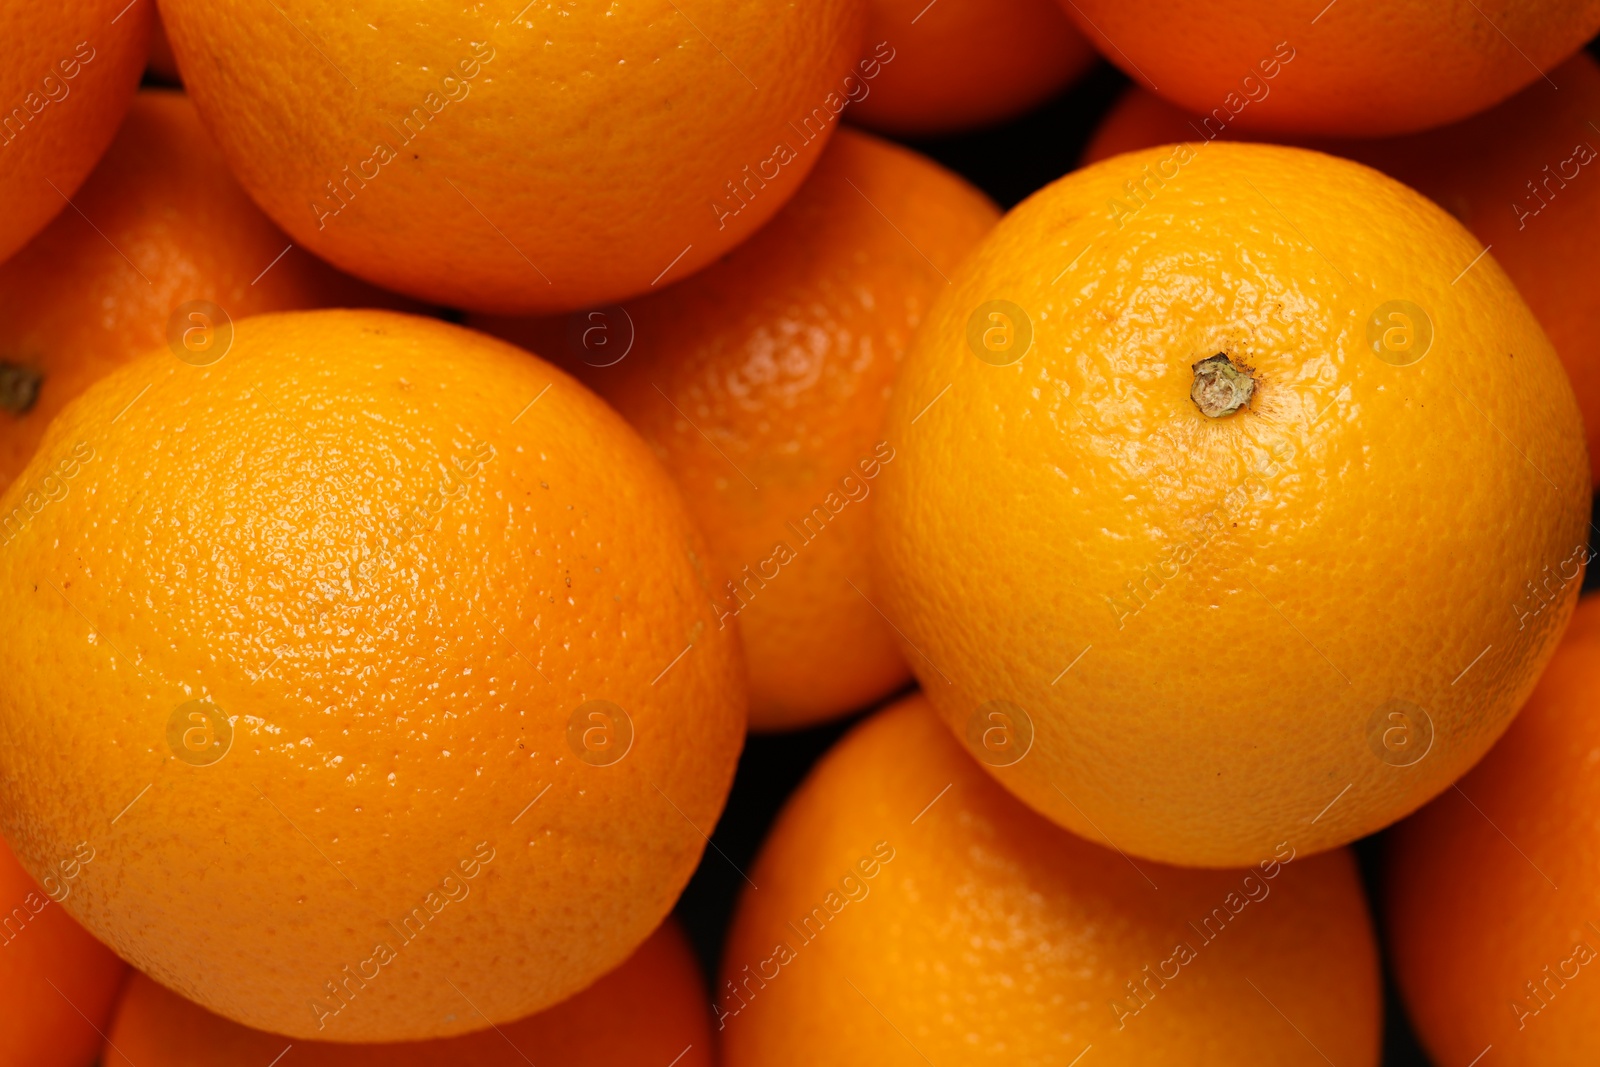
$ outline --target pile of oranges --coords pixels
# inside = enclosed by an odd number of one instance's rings
[[[1600,601],[1582,600],[1600,455],[1600,67],[1582,48],[1600,29],[1600,1],[903,0],[359,3],[82,0],[0,7],[0,1067],[1013,1065],[1396,1064],[1414,1038],[1439,1067],[1596,1064],[1600,1045]],[[1078,166],[1008,210],[933,157],[1007,144],[968,172],[999,188],[1061,120],[1095,126]],[[768,827],[760,798],[827,746]],[[737,905],[718,910],[690,882],[736,881]]]

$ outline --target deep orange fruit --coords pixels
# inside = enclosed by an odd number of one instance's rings
[[[644,1064],[666,1067],[712,1067],[714,1049],[700,971],[682,931],[671,918],[622,965],[579,994],[537,1015],[460,1037],[410,1043],[355,1045],[295,1040],[245,1027],[209,1012],[142,975],[135,975],[122,998],[105,1043],[104,1067],[266,1067],[279,1056],[298,1067],[479,1067],[634,1067]]]
[[[0,633],[0,819],[25,866],[38,875],[83,839],[99,854],[65,906],[85,926],[162,984],[237,1022],[301,1039],[380,1042],[442,1037],[520,1018],[570,996],[622,962],[663,920],[695,866],[730,786],[745,724],[745,674],[734,631],[717,627],[709,553],[670,479],[623,420],[565,374],[503,342],[433,320],[376,311],[311,311],[244,318],[221,360],[195,367],[161,349],[97,381],[53,422],[35,458],[0,500],[0,595],[9,606]]]
[[[1354,863],[1347,849],[1307,858],[1287,839],[1246,870],[1194,871],[1135,861],[1066,833],[1030,811],[978,769],[918,694],[866,721],[843,739],[790,799],[752,871],[730,934],[715,1009],[726,1067],[781,1067],[822,1064],[1054,1064],[1161,1065],[1324,1062],[1354,1067],[1377,1064],[1380,1015],[1376,946]]]
[[[1394,968],[1411,1020],[1436,1063],[1467,1063],[1492,1044],[1493,1063],[1528,1066],[1593,1063],[1600,1057],[1600,1037],[1593,1024],[1600,1011],[1600,982],[1593,981],[1600,955],[1600,840],[1594,813],[1600,809],[1600,699],[1600,598],[1581,601],[1562,644],[1517,721],[1482,763],[1440,798],[1390,833],[1385,907]]]
[[[1593,247],[1600,243],[1600,183],[1586,180],[1600,154],[1600,136],[1589,120],[1600,112],[1600,67],[1587,53],[1580,53],[1506,102],[1460,123],[1408,137],[1352,141],[1322,140],[1310,146],[1373,166],[1420,191],[1452,213],[1489,248],[1519,289],[1552,341],[1573,384],[1585,421],[1593,480],[1600,485],[1600,303],[1592,298],[1588,267]],[[1148,92],[1133,88],[1108,114],[1084,155],[1090,162],[1122,152],[1168,142],[1234,137],[1237,128],[1186,113]]]
[[[1288,836],[1306,853],[1348,842],[1411,813],[1465,772],[1509,724],[1553,650],[1578,591],[1589,519],[1589,469],[1579,412],[1559,362],[1525,302],[1480,242],[1430,201],[1375,171],[1331,156],[1279,146],[1209,143],[1121,155],[1070,174],[1009,213],[967,260],[918,332],[891,400],[884,433],[899,451],[878,487],[879,602],[906,640],[908,661],[946,721],[1006,786],[1064,827],[1153,859],[1203,867],[1248,864]]]
[[[1086,71],[1095,59],[1095,51],[1052,0],[910,0],[871,0],[868,6],[865,64],[860,73],[864,88],[847,113],[852,122],[892,133],[916,136],[948,133],[1006,120],[1046,100]]]
[[[895,445],[879,433],[892,382],[912,335],[950,273],[999,215],[984,195],[920,155],[847,129],[832,142],[809,181],[771,223],[722,262],[658,295],[614,309],[552,320],[474,320],[474,324],[543,353],[556,353],[639,430],[679,482],[726,576],[720,624],[741,627],[751,676],[753,727],[770,729],[803,726],[868,704],[901,687],[910,676],[892,629],[875,606],[869,528],[878,473],[894,461]]]
[[[208,345],[229,320],[267,311],[335,305],[393,306],[403,301],[342,274],[298,248],[260,212],[234,180],[183,94],[156,89],[139,93],[118,136],[75,199],[76,209],[60,214],[48,228],[0,268],[0,487],[10,482],[32,456],[50,420],[85,387],[115,367],[171,341],[179,348]]]
[[[288,11],[221,0],[163,0],[163,18],[187,88],[234,169],[256,200],[302,246],[358,276],[435,303],[505,313],[564,311],[631,297],[688,276],[753,234],[799,188],[853,94],[867,0],[829,0],[777,5],[721,0],[639,0],[624,6],[539,3],[465,6],[412,18],[377,0],[304,0]]]
[[[73,846],[50,863],[42,885],[32,879],[0,839],[0,1006],[0,1067],[88,1067],[96,1061],[101,1031],[108,1025],[127,967],[108,949],[95,940],[67,914],[60,904],[71,896],[98,854],[86,841]]]
[[[1489,3],[1476,0],[1408,0],[1376,6],[1315,0],[1162,0],[1136,5],[1109,0],[1059,0],[1106,57],[1138,81],[1194,113],[1213,114],[1249,129],[1301,135],[1376,136],[1409,132],[1458,120],[1502,101],[1569,57],[1600,29],[1600,0],[1525,0],[1519,3]]]
[[[70,3],[14,3],[0,8],[0,188],[0,262],[11,256],[65,208],[110,142],[132,98],[145,64],[155,5],[154,0],[74,0]]]

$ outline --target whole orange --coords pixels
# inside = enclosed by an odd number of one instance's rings
[[[1581,600],[1564,640],[1525,708],[1493,751],[1451,790],[1391,832],[1385,901],[1394,971],[1414,1026],[1437,1063],[1466,1063],[1492,1045],[1494,1063],[1510,1065],[1583,1064],[1600,1059],[1600,1037],[1593,1024],[1600,1011],[1600,982],[1594,978],[1600,946],[1600,834],[1595,821],[1600,795],[1594,767],[1600,760],[1600,599]]]
[[[1381,5],[1315,0],[1163,0],[1135,5],[1106,0],[1059,0],[1105,56],[1139,82],[1189,110],[1250,129],[1295,134],[1376,136],[1413,131],[1458,120],[1500,102],[1566,59],[1600,29],[1600,0],[1407,0]]]
[[[112,139],[133,96],[145,64],[155,7],[154,0],[75,0],[71,3],[12,3],[0,8],[0,134],[0,261],[11,256],[65,208]]]
[[[837,136],[798,195],[755,237],[709,269],[659,294],[615,309],[556,320],[474,320],[484,328],[546,354],[557,353],[639,430],[682,487],[727,580],[719,622],[741,628],[751,676],[752,726],[765,730],[806,725],[868,704],[903,686],[910,675],[892,629],[874,605],[869,526],[876,478],[894,459],[896,448],[879,433],[895,374],[916,327],[962,258],[999,217],[994,205],[964,181],[913,152],[847,129]]]
[[[75,845],[47,864],[43,885],[36,883],[20,865],[4,841],[0,840],[0,1019],[0,1067],[87,1067],[95,1063],[100,1044],[99,1032],[109,1023],[127,968],[112,952],[95,940],[64,911],[59,902],[68,899],[98,854],[87,842]]]
[[[624,6],[540,3],[457,6],[454,10],[404,16],[379,0],[302,0],[291,11],[219,0],[162,0],[163,18],[189,93],[256,202],[304,247],[359,276],[427,300],[471,309],[511,313],[563,311],[633,296],[694,273],[753,233],[782,206],[814,164],[855,88],[866,0],[827,0],[778,6],[741,0],[641,0]]]
[[[0,633],[0,821],[26,867],[39,874],[80,840],[99,854],[65,905],[85,926],[162,984],[237,1022],[303,1039],[389,1041],[442,1037],[520,1018],[575,993],[624,960],[664,918],[695,866],[728,791],[745,724],[744,668],[734,633],[717,629],[707,549],[670,479],[623,420],[568,376],[507,344],[445,323],[382,311],[273,313],[239,321],[226,356],[200,368],[160,350],[97,381],[53,422],[35,458],[0,500],[0,593],[11,607]]]
[[[342,304],[396,305],[397,298],[345,276],[298,248],[256,207],[237,184],[182,93],[158,90],[139,92],[115,141],[75,199],[76,210],[65,212],[0,269],[0,487],[10,482],[32,456],[50,420],[94,379],[175,337],[179,346],[204,343],[231,319],[268,311]]]
[[[670,917],[626,962],[582,992],[545,1011],[511,1023],[458,1037],[412,1043],[355,1045],[295,1040],[232,1023],[180,997],[141,974],[135,975],[121,999],[104,1047],[104,1067],[266,1067],[278,1056],[296,1067],[520,1067],[530,1063],[551,1067],[712,1067],[713,1043],[700,972],[683,932]]]
[[[1343,1067],[1375,1066],[1381,1017],[1376,946],[1354,863],[1347,850],[1306,858],[1291,839],[1280,842],[1249,870],[1194,871],[1140,862],[1069,835],[1031,812],[979,770],[916,694],[860,725],[829,753],[788,803],[751,873],[731,931],[715,1008],[726,1066],[1013,1064],[1065,1067],[1073,1062],[1142,1065],[1322,1062],[1317,1052]]]
[[[1118,156],[1070,174],[1011,211],[967,260],[917,333],[883,429],[900,454],[880,482],[876,529],[883,608],[908,643],[908,659],[940,713],[1002,782],[1062,826],[1156,860],[1204,867],[1249,863],[1289,836],[1307,853],[1354,840],[1414,810],[1470,768],[1508,725],[1553,649],[1579,589],[1589,510],[1589,469],[1577,404],[1548,340],[1492,256],[1458,223],[1422,196],[1364,166],[1300,149],[1208,142]]]
[[[924,0],[869,0],[866,36],[865,95],[853,102],[847,115],[852,122],[897,134],[928,135],[949,133],[1012,118],[1049,98],[1086,71],[1096,58],[1095,52],[1053,0],[943,0],[933,5]]]
[[[1590,125],[1591,115],[1600,115],[1600,67],[1587,53],[1580,53],[1496,108],[1450,126],[1406,137],[1316,143],[1314,147],[1368,164],[1419,190],[1453,214],[1492,250],[1549,335],[1573,384],[1586,427],[1593,482],[1600,485],[1600,303],[1592,298],[1588,269],[1593,248],[1600,243],[1600,182],[1588,181],[1590,166],[1600,155],[1600,132]],[[1134,88],[1110,111],[1085,153],[1086,162],[1165,142],[1232,136],[1235,130],[1185,113],[1152,94]]]

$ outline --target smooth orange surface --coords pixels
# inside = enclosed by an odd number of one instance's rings
[[[0,1067],[88,1067],[95,1062],[101,1041],[97,1032],[108,1025],[127,968],[112,952],[91,937],[60,907],[97,856],[91,845],[70,848],[48,866],[47,883],[42,887],[21,867],[4,841],[0,841]]]
[[[520,1067],[532,1062],[540,1067],[709,1067],[714,1063],[711,1033],[701,977],[687,940],[670,917],[625,963],[578,995],[538,1014],[499,1027],[443,1040],[398,1044],[352,1045],[297,1041],[232,1023],[174,994],[143,975],[135,975],[123,996],[104,1048],[104,1067],[265,1067],[287,1051],[283,1063],[306,1067]]]
[[[87,389],[51,426],[36,458],[0,500],[0,595],[7,604],[0,639],[0,818],[25,866],[37,874],[84,838],[100,853],[65,906],[85,926],[158,981],[232,1020],[302,1039],[386,1041],[441,1037],[523,1017],[571,995],[623,961],[666,916],[696,864],[729,789],[746,722],[744,668],[734,632],[717,629],[708,551],[670,479],[619,416],[565,374],[505,343],[433,320],[376,311],[311,311],[242,319],[226,357],[202,368],[163,351],[129,364]]]
[[[11,256],[65,208],[112,139],[132,99],[144,67],[155,9],[154,0],[73,0],[69,3],[9,3],[0,8],[0,179],[0,262]]]
[[[751,872],[729,939],[715,1008],[726,1067],[839,1065],[1014,1064],[1065,1067],[1077,1060],[1113,1065],[1310,1064],[1376,1065],[1381,1014],[1376,949],[1364,897],[1348,850],[1306,858],[1292,839],[1281,842],[1248,870],[1194,871],[1132,860],[1058,830],[998,787],[948,735],[920,693],[871,718],[844,738],[791,798]]]
[[[1400,184],[1355,163],[1297,149],[1209,142],[1118,156],[1070,174],[1009,213],[967,261],[916,336],[884,425],[901,453],[880,483],[876,526],[883,608],[905,636],[911,667],[958,736],[977,737],[996,711],[1034,730],[1031,751],[993,773],[1031,805],[1073,831],[1166,862],[1218,867],[1251,862],[1289,835],[1307,853],[1362,837],[1419,807],[1477,761],[1509,723],[1553,650],[1580,585],[1589,514],[1589,468],[1577,404],[1551,346],[1491,253],[1444,211]],[[1249,369],[1257,389],[1247,408],[1210,420],[1191,399],[1192,365],[1222,352]],[[997,299],[1017,309],[994,319]],[[1394,300],[1415,309],[1397,321]]]
[[[1594,481],[1600,485],[1600,301],[1595,301],[1589,268],[1600,237],[1600,184],[1590,172],[1600,155],[1600,135],[1589,122],[1600,113],[1600,66],[1584,52],[1549,73],[1556,87],[1541,79],[1498,107],[1451,126],[1408,137],[1354,141],[1321,141],[1313,147],[1366,163],[1419,190],[1452,213],[1487,245],[1516,285],[1552,341],[1573,384],[1585,422]],[[1161,143],[1233,135],[1236,128],[1188,115],[1150,93],[1134,88],[1111,110],[1085,152],[1086,162]]]
[[[879,433],[894,377],[914,330],[962,258],[999,217],[994,205],[964,181],[915,153],[848,129],[833,141],[810,180],[769,226],[718,264],[665,292],[593,319],[582,314],[554,320],[481,320],[483,328],[563,360],[638,429],[679,482],[726,576],[721,621],[741,628],[751,675],[753,727],[771,729],[803,726],[868,704],[902,686],[910,676],[893,632],[874,605],[869,523],[878,474],[894,461],[895,445]],[[585,362],[608,362],[632,329],[632,347],[620,361],[601,368]]]
[[[883,0],[869,0],[865,58],[884,60],[876,77],[868,81],[867,94],[852,104],[847,116],[854,123],[892,133],[915,136],[948,133],[1006,120],[1048,99],[1088,69],[1097,53],[1051,0]]]
[[[1394,970],[1413,1024],[1437,1063],[1467,1062],[1492,1042],[1496,1062],[1512,1065],[1582,1064],[1600,1059],[1600,1039],[1593,1022],[1600,1013],[1600,930],[1600,831],[1595,820],[1600,794],[1600,599],[1583,599],[1557,653],[1516,722],[1482,763],[1443,796],[1395,829],[1389,838],[1385,906]]]
[[[0,362],[40,376],[37,394],[21,414],[0,405],[0,485],[8,484],[31,457],[50,420],[85,387],[117,366],[167,343],[169,324],[180,305],[192,300],[211,300],[233,318],[270,311],[333,305],[396,305],[403,301],[342,274],[298,248],[258,210],[232,177],[185,96],[176,91],[141,91],[106,155],[74,200],[77,210],[66,211],[13,258],[0,266]]]
[[[633,296],[692,274],[756,231],[800,187],[847,104],[865,21],[865,0],[828,0],[776,5],[758,0],[643,0],[625,5],[535,3],[396,10],[390,3],[308,0],[285,11],[222,0],[162,0],[162,16],[189,91],[240,179],[264,209],[304,247],[367,280],[434,302],[503,314],[564,311]]]
[[[1501,102],[1573,54],[1600,29],[1600,0],[1402,0],[1382,5],[1314,0],[1160,0],[1134,5],[1116,0],[1058,0],[1105,56],[1140,83],[1192,112],[1218,115],[1248,129],[1301,135],[1376,136],[1409,132],[1458,120]]]

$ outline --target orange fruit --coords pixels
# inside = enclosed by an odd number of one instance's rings
[[[65,208],[110,142],[132,98],[144,66],[155,4],[150,0],[77,0],[64,4],[6,4],[0,16],[0,136],[0,252],[0,261],[11,256]]]
[[[1594,765],[1600,760],[1600,724],[1595,697],[1600,690],[1600,599],[1581,600],[1567,634],[1525,708],[1492,752],[1452,789],[1390,833],[1384,899],[1394,970],[1412,1022],[1436,1063],[1468,1062],[1492,1044],[1492,1062],[1511,1066],[1594,1063],[1600,1052],[1594,1021],[1600,1014],[1600,983],[1586,980],[1600,956],[1600,839],[1594,819],[1600,800]]]
[[[1415,192],[1363,166],[1300,149],[1217,143],[1170,146],[1112,158],[1068,175],[1012,211],[978,247],[936,303],[909,352],[882,431],[899,453],[880,481],[876,526],[881,604],[907,642],[909,660],[935,706],[1004,784],[1060,825],[1154,859],[1199,867],[1248,864],[1288,836],[1306,853],[1355,840],[1414,810],[1470,768],[1507,726],[1554,647],[1580,584],[1564,577],[1539,600],[1525,587],[1582,552],[1589,512],[1589,470],[1577,406],[1549,342],[1499,266],[1457,222]]]
[[[341,274],[298,248],[255,207],[231,175],[183,94],[155,89],[139,93],[118,136],[75,200],[76,210],[65,212],[0,269],[0,485],[9,484],[32,455],[50,420],[91,382],[133,358],[168,342],[169,333],[198,344],[232,319],[262,312],[344,303],[395,304],[397,299]]]
[[[1248,870],[1198,871],[1141,863],[1063,832],[1027,809],[980,771],[940,725],[920,693],[860,724],[826,756],[787,804],[749,877],[728,941],[715,1011],[727,1067],[833,1064],[1073,1064],[1313,1063],[1318,1052],[1344,1067],[1377,1064],[1380,1016],[1376,945],[1355,866],[1347,849],[1306,858],[1291,839],[1279,844]]]
[[[77,881],[97,856],[91,845],[74,846],[48,865],[44,885],[35,882],[19,864],[6,843],[0,839],[0,999],[4,1004],[4,1026],[0,1026],[0,1067],[87,1067],[96,1062],[100,1030],[108,1024],[127,968],[115,955],[94,939],[58,905],[73,893]]]
[[[1600,0],[1527,0],[1517,3],[1464,0],[1411,0],[1380,6],[1312,0],[1220,0],[1159,0],[1134,6],[1107,0],[1059,0],[1106,57],[1144,85],[1185,108],[1252,130],[1345,136],[1376,136],[1413,131],[1458,120],[1502,101],[1578,50],[1600,27]]]
[[[380,1042],[442,1037],[520,1018],[570,996],[622,962],[665,917],[696,864],[728,791],[744,728],[744,669],[734,633],[717,629],[706,547],[669,478],[622,419],[566,375],[509,345],[445,323],[382,311],[277,313],[238,321],[226,358],[199,368],[160,350],[97,381],[53,422],[34,460],[0,500],[0,523],[21,522],[0,548],[0,592],[14,608],[0,633],[0,819],[25,866],[37,874],[80,839],[99,854],[66,906],[87,928],[161,983],[231,1020],[296,1038]]]
[[[847,112],[851,122],[907,136],[941,134],[982,126],[1013,117],[1050,98],[1087,70],[1096,57],[1093,49],[1052,0],[945,0],[931,5],[925,0],[870,0],[861,94]]]
[[[303,1067],[456,1067],[467,1063],[479,1067],[634,1067],[641,1064],[682,1067],[712,1067],[712,1041],[701,976],[685,936],[671,918],[622,965],[579,994],[543,1012],[515,1022],[453,1038],[400,1044],[345,1045],[314,1041],[296,1041],[236,1024],[176,995],[140,973],[135,975],[122,998],[104,1047],[104,1067],[235,1067],[246,1063],[265,1066],[292,1047],[285,1061]]]
[[[1316,148],[1366,163],[1417,189],[1451,212],[1491,249],[1548,333],[1572,381],[1585,422],[1594,483],[1600,484],[1600,305],[1593,300],[1588,281],[1589,252],[1600,242],[1600,185],[1580,179],[1600,154],[1600,135],[1588,123],[1600,110],[1600,64],[1581,51],[1548,76],[1560,89],[1541,79],[1495,108],[1454,125],[1409,137],[1316,143]],[[1231,134],[1235,131],[1187,114],[1149,93],[1134,88],[1114,107],[1085,153],[1087,161],[1154,144]]]
[[[869,520],[876,477],[894,460],[895,448],[878,434],[892,383],[911,336],[962,257],[993,224],[999,213],[981,193],[923,156],[847,129],[831,143],[810,180],[768,226],[729,256],[675,287],[616,309],[555,320],[473,320],[484,328],[542,353],[564,353],[583,379],[637,428],[681,485],[727,580],[719,622],[741,627],[751,678],[752,725],[767,729],[803,726],[871,703],[904,685],[910,675],[891,628],[874,606]]]
[[[468,7],[418,20],[396,17],[387,3],[308,0],[287,14],[268,5],[237,10],[226,0],[164,0],[163,17],[188,90],[233,167],[259,204],[305,248],[370,281],[445,305],[508,313],[562,311],[629,297],[692,274],[752,234],[793,194],[818,156],[854,89],[866,0],[828,0],[778,7],[721,0],[647,0],[622,7],[544,4]]]

